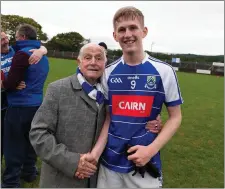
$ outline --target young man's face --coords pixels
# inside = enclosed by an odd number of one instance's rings
[[[1,53],[8,53],[9,49],[9,40],[7,35],[3,32],[1,32]]]
[[[116,23],[116,25],[113,34],[114,38],[120,45],[123,51],[123,53],[132,53],[140,51],[143,51],[142,39],[147,35],[148,31],[146,27],[143,27],[139,20],[136,17],[133,21],[132,19],[127,20],[120,18],[120,21]]]
[[[92,45],[94,46],[87,47],[84,51],[81,60],[78,59],[80,69],[87,81],[91,84],[92,84],[96,83],[97,79],[101,77],[103,73],[105,66],[106,59],[105,58],[104,53],[104,49],[101,47],[97,45]]]

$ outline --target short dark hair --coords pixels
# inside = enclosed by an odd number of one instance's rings
[[[17,26],[16,31],[17,31],[19,35],[27,37],[26,38],[26,39],[31,40],[36,40],[37,38],[37,33],[36,28],[31,25],[27,24],[19,24],[21,25]]]
[[[107,50],[107,45],[103,42],[99,42],[101,43],[97,44],[103,47]]]

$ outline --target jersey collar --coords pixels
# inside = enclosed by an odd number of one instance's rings
[[[141,63],[142,64],[146,63],[146,61],[148,61],[149,56],[145,51],[145,55],[144,58]],[[124,57],[122,55],[121,60],[122,64],[125,64]]]

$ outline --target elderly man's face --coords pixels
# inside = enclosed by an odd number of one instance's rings
[[[87,81],[91,84],[92,84],[96,83],[97,79],[101,77],[103,73],[105,66],[105,64],[106,60],[104,54],[104,50],[98,45],[94,45],[90,46],[85,49],[84,50],[81,60],[78,60],[80,69]]]
[[[1,53],[8,53],[9,49],[9,40],[7,35],[3,32],[1,32]]]

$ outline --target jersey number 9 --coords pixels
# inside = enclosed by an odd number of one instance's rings
[[[134,80],[132,80],[131,83],[131,89],[135,89],[136,85],[136,81]]]

